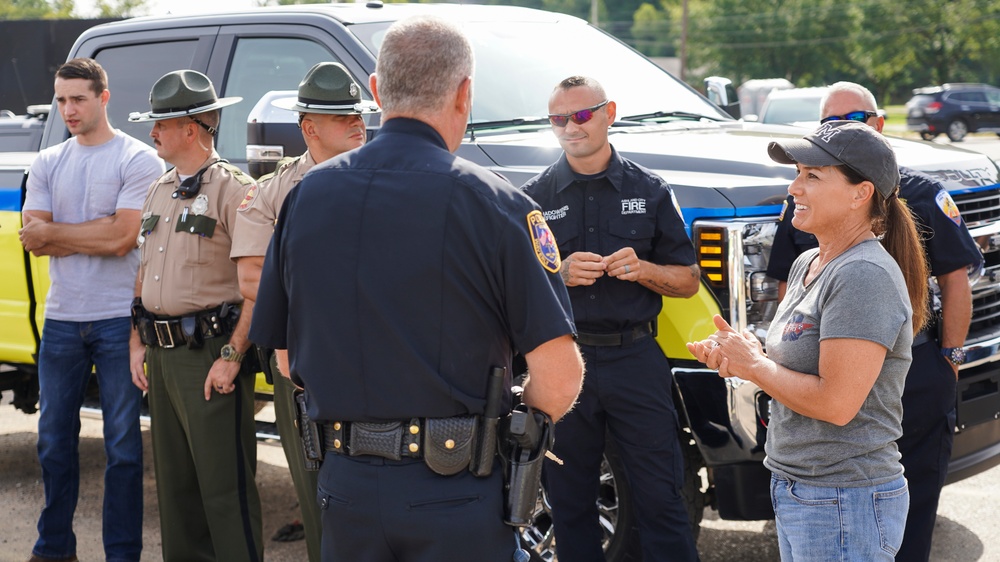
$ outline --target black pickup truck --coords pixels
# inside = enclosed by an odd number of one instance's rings
[[[166,72],[187,67],[206,73],[224,96],[242,96],[244,101],[223,111],[217,147],[223,157],[246,168],[249,157],[265,159],[300,153],[294,134],[281,137],[265,115],[251,112],[259,98],[273,90],[294,90],[309,67],[320,61],[339,61],[366,87],[386,28],[395,20],[418,13],[431,13],[460,22],[473,40],[477,64],[472,115],[459,155],[495,170],[519,185],[557,159],[561,151],[546,120],[548,94],[561,79],[574,74],[590,75],[601,81],[618,105],[619,122],[611,129],[611,141],[622,154],[659,173],[672,185],[701,261],[702,284],[695,298],[665,300],[657,339],[673,366],[688,472],[686,495],[693,521],[699,522],[706,504],[728,519],[764,519],[772,516],[762,458],[770,398],[752,383],[722,379],[693,359],[683,344],[713,332],[711,316],[718,312],[735,326],[763,335],[776,309],[776,282],[764,275],[779,212],[793,168],[775,165],[765,154],[768,141],[802,136],[803,130],[741,122],[621,42],[573,17],[511,6],[369,4],[311,4],[202,15],[138,18],[94,27],[79,37],[69,56],[95,57],[108,71],[112,96],[108,111],[113,125],[140,139],[148,139],[149,125],[127,123],[128,112],[148,109],[149,87]],[[891,139],[902,163],[937,177],[952,194],[985,254],[986,271],[974,284],[974,316],[966,347],[969,360],[960,371],[957,432],[948,480],[955,481],[1000,464],[1000,227],[1000,188],[997,165],[984,155],[922,142]],[[30,388],[47,285],[46,262],[26,255],[17,243],[24,174],[33,153],[0,154],[0,382],[0,390],[15,390],[22,408],[35,407]],[[635,559],[634,523],[627,481],[616,477],[618,458],[610,449],[600,502],[609,560]],[[546,502],[539,502],[535,526],[523,532],[538,560],[555,560]],[[61,143],[69,134],[55,111],[45,123],[40,147]],[[378,128],[377,115],[368,126]]]

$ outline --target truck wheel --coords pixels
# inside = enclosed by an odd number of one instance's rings
[[[924,132],[920,132],[920,136],[923,140],[927,141],[931,141],[932,140],[938,136],[938,133]]]
[[[599,523],[604,532],[603,543],[607,562],[640,562],[641,554],[637,530],[631,505],[632,497],[631,489],[625,476],[621,458],[612,439],[608,435],[605,454],[601,469],[598,498]],[[543,487],[539,496],[532,525],[521,529],[522,546],[529,550],[532,562],[557,562],[554,532],[552,525],[551,507]]]
[[[948,124],[947,129],[947,135],[952,142],[961,142],[968,133],[968,126],[962,119],[955,119]]]

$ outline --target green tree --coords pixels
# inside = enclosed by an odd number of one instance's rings
[[[648,56],[673,56],[677,53],[674,45],[675,35],[672,29],[671,13],[665,10],[661,10],[649,3],[642,3],[633,15],[633,23],[631,28],[632,46]]]
[[[71,18],[74,10],[74,0],[56,0],[51,3],[45,0],[0,0],[0,20],[33,19],[62,19]]]

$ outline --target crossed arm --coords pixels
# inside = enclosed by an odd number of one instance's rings
[[[115,214],[81,223],[67,223],[53,222],[52,212],[40,211],[23,211],[23,225],[19,232],[20,241],[25,249],[36,256],[62,257],[78,253],[97,256],[123,256],[136,247],[136,239],[139,233],[141,211],[136,209],[117,209]]]

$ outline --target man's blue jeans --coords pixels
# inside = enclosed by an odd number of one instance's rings
[[[907,484],[903,475],[885,484],[860,487],[822,487],[789,480],[772,474],[771,485],[771,496],[775,514],[781,562],[805,561],[850,562],[856,561],[875,562],[892,562],[902,542],[909,501]]]
[[[76,554],[76,540],[72,524],[78,498],[80,474],[79,454],[80,410],[92,370],[95,366],[100,392],[107,463],[105,470],[103,516],[103,537],[106,560],[111,561],[139,561],[142,545],[142,444],[139,419],[142,392],[132,383],[129,368],[130,319],[126,317],[88,322],[45,321],[38,360],[40,391],[40,406],[38,452],[43,475],[45,502],[38,524],[39,538],[33,550],[34,555],[46,558],[65,558]]]

